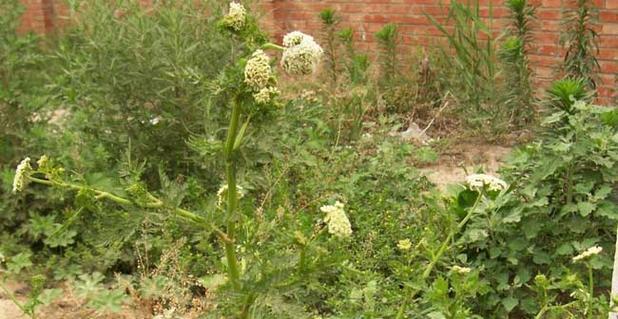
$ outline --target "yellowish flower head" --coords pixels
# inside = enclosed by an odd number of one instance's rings
[[[471,190],[475,190],[479,191],[486,187],[490,191],[500,191],[504,190],[508,188],[508,186],[506,182],[496,177],[490,175],[484,174],[470,174],[465,179],[466,184]]]
[[[410,250],[412,246],[412,244],[410,240],[408,239],[402,239],[404,240],[399,240],[397,246],[400,250],[405,251]]]
[[[333,205],[326,205],[321,207],[320,210],[327,214],[324,218],[328,228],[328,232],[333,235],[340,238],[346,238],[352,236],[352,231],[351,224],[344,210],[344,204],[338,201]]]
[[[224,16],[223,20],[223,24],[233,30],[238,32],[245,26],[246,22],[246,10],[242,4],[235,2],[230,2],[229,9],[228,13]]]
[[[471,268],[467,267],[463,267],[455,265],[450,269],[454,272],[460,274],[466,274],[471,272]]]
[[[13,186],[12,191],[15,193],[20,192],[24,190],[28,183],[28,178],[33,170],[30,163],[31,159],[27,157],[18,164],[13,182]]]
[[[263,50],[257,49],[252,55],[246,64],[244,72],[244,81],[254,92],[258,92],[262,89],[268,86],[270,81],[273,76],[273,72],[270,63],[270,59]]]
[[[257,92],[253,94],[254,100],[255,98],[256,103],[261,104],[266,104],[270,102],[273,98],[279,94],[279,90],[277,88],[273,87],[266,87],[261,89]]]

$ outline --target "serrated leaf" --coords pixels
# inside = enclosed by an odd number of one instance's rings
[[[590,202],[579,202],[577,205],[578,210],[580,214],[584,217],[588,216],[590,214],[596,209],[596,205]]]

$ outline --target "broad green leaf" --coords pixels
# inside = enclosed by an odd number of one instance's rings
[[[519,303],[518,299],[517,299],[513,297],[505,297],[507,298],[503,298],[501,302],[507,312],[511,312]]]
[[[577,205],[579,213],[583,216],[585,217],[592,213],[595,210],[596,206],[596,205],[590,202],[579,202]]]

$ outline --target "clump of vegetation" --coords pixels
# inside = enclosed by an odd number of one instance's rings
[[[428,16],[432,22],[448,40],[449,46],[454,52],[452,59],[447,59],[456,74],[452,84],[456,89],[454,93],[459,100],[460,109],[468,120],[477,122],[472,124],[477,126],[488,124],[499,130],[504,125],[506,110],[496,103],[496,88],[497,78],[495,41],[488,25],[484,21],[480,13],[480,7],[478,1],[469,3],[463,3],[459,1],[450,1],[449,11],[447,23],[453,27],[447,29],[446,24],[442,24],[432,17]],[[445,50],[442,54],[450,56],[451,52]],[[490,121],[486,120],[491,117]]]
[[[368,71],[370,64],[368,55],[363,53],[359,53],[355,47],[354,42],[354,33],[353,29],[348,27],[341,30],[337,34],[345,49],[346,62],[345,65],[350,82],[355,85],[364,85],[368,84],[369,76]]]
[[[319,15],[322,22],[323,29],[322,32],[322,37],[324,41],[325,51],[326,68],[333,83],[337,83],[339,71],[338,60],[339,57],[337,41],[337,27],[339,23],[339,18],[336,14],[335,10],[328,8],[321,11]]]
[[[545,112],[538,135],[528,144],[516,148],[497,175],[470,168],[460,182],[439,189],[415,165],[436,160],[435,142],[422,136],[449,102],[457,102],[459,110],[451,119],[480,124],[495,121],[492,131],[535,123],[527,53],[533,8],[524,0],[509,0],[513,23],[499,52],[489,35],[490,25],[482,24],[478,4],[450,3],[454,29],[442,28],[455,55],[418,52],[419,66],[405,72],[399,29],[388,23],[376,36],[380,43],[377,78],[371,77],[369,56],[357,50],[352,28],[339,29],[336,11],[324,10],[324,50],[312,36],[293,30],[279,43],[271,42],[247,6],[235,1],[225,6],[192,0],[158,3],[145,12],[136,1],[98,1],[73,7],[72,22],[43,51],[36,37],[20,38],[7,29],[0,62],[4,84],[0,107],[19,118],[2,116],[6,128],[0,188],[0,289],[29,317],[46,318],[46,307],[59,297],[75,306],[76,317],[104,316],[122,312],[153,318],[386,318],[602,318],[610,311],[609,291],[615,235],[618,175],[618,111],[614,108],[593,106],[587,80],[577,77],[554,81],[540,104]],[[25,301],[5,283],[30,278],[30,289]],[[310,82],[321,61],[329,81]],[[300,93],[280,79],[283,71],[289,84],[303,76]],[[17,53],[33,57],[32,62],[16,61]],[[14,29],[16,16],[0,22]],[[428,122],[422,131],[414,121]]]
[[[534,104],[535,105],[534,91],[532,88],[532,71],[529,64],[528,53],[528,49],[532,42],[531,25],[534,18],[535,10],[526,0],[510,0],[506,3],[511,12],[511,25],[509,31],[510,36],[503,42],[500,52],[500,56],[505,66],[505,89],[508,93],[506,96],[506,103],[511,111],[508,121],[518,126],[522,126],[530,123],[534,120],[535,114]]]
[[[398,55],[398,46],[400,39],[398,28],[396,24],[391,23],[385,25],[375,34],[380,50],[380,80],[384,86],[391,84],[393,80],[398,78],[399,73],[398,64],[399,66]]]
[[[588,0],[575,0],[573,9],[568,9],[563,14],[561,43],[565,46],[566,53],[564,57],[563,70],[565,76],[572,79],[582,79],[586,85],[587,89],[592,90],[596,89],[597,76],[596,75],[600,68],[596,57],[599,51],[598,44],[598,35],[595,28],[598,13],[592,1]]]

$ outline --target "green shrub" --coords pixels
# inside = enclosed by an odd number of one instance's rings
[[[536,314],[550,302],[566,304],[596,298],[602,304],[607,304],[607,298],[601,295],[584,297],[574,294],[568,297],[569,289],[577,289],[571,274],[588,278],[587,269],[582,269],[572,262],[573,256],[594,245],[600,245],[605,251],[590,264],[596,273],[595,286],[606,290],[610,283],[617,214],[616,216],[618,145],[616,124],[611,122],[616,109],[591,106],[584,102],[571,100],[568,111],[557,110],[543,121],[549,127],[543,138],[514,152],[502,172],[511,183],[510,191],[494,204],[483,209],[470,223],[464,242],[468,257],[475,266],[484,268],[484,277],[489,280],[492,289],[480,303],[482,309],[501,317],[512,311],[526,317]],[[537,299],[539,292],[532,289],[534,277],[540,273],[551,280],[571,280],[553,291],[550,300]],[[603,309],[583,303],[573,309],[568,309],[572,316],[579,317],[597,318],[603,315]],[[558,306],[556,311],[566,311]]]

